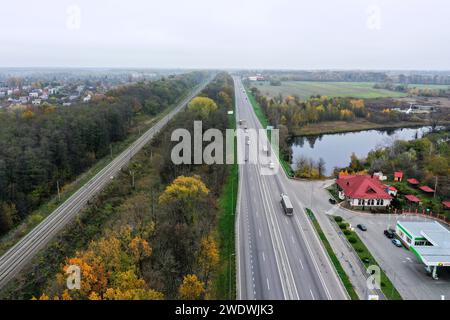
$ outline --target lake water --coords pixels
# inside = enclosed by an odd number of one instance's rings
[[[364,158],[372,150],[379,147],[391,145],[394,140],[412,140],[416,138],[420,138],[426,133],[430,131],[431,127],[421,127],[419,128],[406,128],[383,130],[372,130],[332,134],[326,134],[318,136],[297,137],[293,139],[292,147],[293,155],[293,160],[292,167],[296,169],[296,160],[301,155],[314,160],[317,162],[320,158],[324,158],[327,175],[331,175],[334,167],[345,167],[349,165],[351,155],[353,152],[360,158]]]

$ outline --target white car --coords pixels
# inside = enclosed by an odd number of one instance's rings
[[[275,164],[272,162],[269,163],[269,168],[272,169],[276,168],[275,167]]]

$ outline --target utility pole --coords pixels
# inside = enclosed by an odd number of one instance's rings
[[[156,218],[155,220],[154,209],[154,188],[152,185],[151,192],[151,211],[152,217],[155,223]]]
[[[134,171],[132,170],[129,171],[132,179],[132,187],[134,190],[135,184]]]
[[[58,201],[61,201],[60,188],[59,184],[59,180],[57,180],[57,187],[58,197]]]
[[[438,176],[435,176],[435,181],[434,194],[433,198],[437,197],[436,196],[437,188],[438,180]]]

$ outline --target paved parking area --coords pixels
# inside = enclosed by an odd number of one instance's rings
[[[309,204],[317,214],[328,215],[340,215],[355,228],[357,224],[364,224],[369,229],[364,232],[356,229],[358,234],[367,247],[393,283],[404,299],[418,300],[441,300],[443,295],[445,300],[450,300],[450,268],[441,268],[438,272],[439,280],[433,280],[426,272],[424,266],[411,251],[405,248],[397,248],[391,242],[391,240],[384,236],[383,231],[389,226],[394,227],[399,219],[402,221],[407,220],[414,221],[425,220],[425,218],[413,216],[389,215],[375,215],[368,213],[361,213],[348,210],[337,206],[333,206],[328,202],[329,194],[323,187],[328,184],[322,181],[318,182],[299,181],[295,181],[295,185],[298,190],[298,194],[304,197],[305,204]]]

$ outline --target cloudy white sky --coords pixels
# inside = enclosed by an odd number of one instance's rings
[[[248,68],[345,69],[450,69],[450,1],[443,0],[207,0],[41,0],[15,0],[1,3],[0,20],[0,66],[7,67],[143,67]]]

